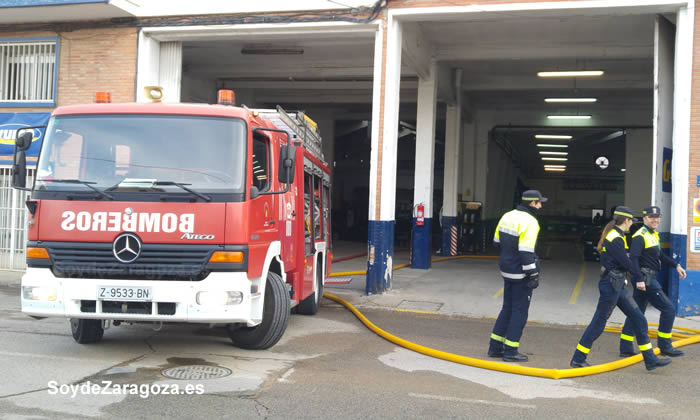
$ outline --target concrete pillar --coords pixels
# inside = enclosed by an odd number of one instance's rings
[[[163,102],[180,102],[181,98],[180,94],[181,90],[182,68],[182,42],[161,42],[160,47],[159,84],[163,89],[164,97]]]
[[[626,133],[625,164],[625,197],[624,201],[625,205],[633,209],[636,214],[641,214],[641,210],[650,205],[652,197],[652,175],[654,171],[653,160],[653,131],[650,129],[628,129]]]
[[[442,218],[441,222],[442,230],[442,234],[441,255],[446,256],[453,255],[455,246],[454,241],[454,229],[456,229],[457,209],[458,181],[460,161],[461,115],[461,109],[459,104],[454,105],[447,105],[446,116],[445,153]]]
[[[675,75],[674,92],[673,153],[675,157],[671,170],[672,188],[671,234],[671,256],[685,267],[687,258],[687,246],[689,196],[690,133],[693,54],[693,17],[696,10],[683,7],[677,12],[676,21],[675,56],[674,71]],[[682,315],[700,315],[700,273],[696,253],[692,261],[688,265],[688,277],[684,280],[679,280],[677,273],[673,271],[669,284],[668,295],[672,302],[677,302],[677,312]],[[673,287],[678,283],[678,288]]]
[[[160,43],[141,31],[139,34],[138,47],[137,79],[135,97],[137,102],[145,103],[151,101],[143,95],[143,87],[148,86],[159,85],[160,47]]]
[[[368,259],[366,283],[366,294],[380,293],[391,287],[391,281],[393,273],[393,252],[395,217],[396,176],[398,133],[398,120],[402,37],[400,23],[385,12],[375,41],[371,147],[370,186],[368,225]]]
[[[137,102],[151,102],[143,93],[143,87],[148,86],[159,86],[163,88],[164,102],[180,102],[181,98],[182,70],[182,42],[160,42],[151,38],[151,37],[140,31],[137,71],[137,81],[136,85],[137,91],[135,95]]]
[[[490,131],[494,124],[493,112],[478,111],[475,118],[476,124],[475,133],[475,153],[473,158],[474,166],[474,192],[475,190],[474,200],[483,202],[482,211],[482,219],[486,220],[490,218],[499,217],[498,209],[489,203],[487,196],[487,182],[490,171],[489,164],[489,139]]]
[[[437,97],[437,68],[434,62],[430,70],[430,76],[426,79],[418,79],[416,143],[414,185],[414,209],[420,205],[424,205],[424,220],[422,226],[417,224],[416,214],[414,210],[411,260],[411,268],[428,269],[431,264],[431,255],[433,202],[433,185],[435,142],[436,109]]]
[[[476,158],[476,148],[477,144],[476,137],[476,121],[463,123],[461,160],[462,172],[460,191],[464,201],[480,201],[476,196],[476,191],[475,191],[477,175]]]
[[[670,231],[671,192],[670,177],[670,159],[668,155],[672,152],[673,126],[674,63],[675,26],[659,14],[656,18],[654,54],[655,60],[654,83],[654,141],[653,154],[654,170],[652,174],[653,181],[652,196],[652,202],[661,209],[663,216],[658,231],[666,237],[662,238],[662,242],[668,242],[668,235]]]
[[[657,15],[655,24],[654,51],[655,66],[654,73],[654,82],[653,147],[652,198],[651,202],[660,208],[663,216],[658,231],[660,237],[662,252],[668,253],[670,249],[670,229],[672,201],[671,174],[671,160],[673,148],[673,119],[675,26],[661,15]],[[664,289],[668,292],[671,269],[663,269],[659,272],[658,280]],[[671,288],[677,290],[677,282]]]

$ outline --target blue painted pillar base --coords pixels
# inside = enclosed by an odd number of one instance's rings
[[[700,315],[700,271],[694,270],[687,270],[687,276],[685,280],[681,280],[677,272],[673,269],[670,273],[668,288],[668,297],[676,305],[677,315],[690,316]],[[671,256],[677,255],[676,261],[680,263],[683,267],[687,267],[686,263],[687,261],[687,235],[671,234]]]
[[[431,265],[432,219],[428,218],[424,218],[424,225],[419,227],[416,223],[416,218],[413,218],[412,250],[411,253],[411,268],[418,269],[429,269]]]
[[[451,234],[451,227],[456,226],[457,216],[443,216],[441,221],[442,229],[441,256],[450,256]]]
[[[391,281],[393,274],[394,232],[395,221],[374,221],[370,220],[368,223],[368,262],[366,278],[366,294],[370,295],[383,292],[391,287]]]

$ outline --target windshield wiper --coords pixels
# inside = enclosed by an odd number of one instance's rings
[[[91,189],[107,199],[114,200],[113,196],[100,189],[93,186],[92,184],[96,184],[96,182],[90,181],[85,181],[77,179],[42,179],[41,181],[45,183],[49,183],[53,182],[57,183],[76,184],[81,184]]]
[[[170,181],[155,181],[152,185],[157,185],[168,186],[173,185],[179,187],[184,190],[208,202],[212,200],[210,196],[200,193],[187,187],[186,185],[192,185],[190,184],[184,184],[176,182]]]
[[[126,178],[125,179],[114,185],[106,189],[105,191],[111,191],[122,187],[151,188],[155,186],[176,186],[206,201],[212,201],[211,197],[198,192],[187,187],[187,186],[192,184],[185,184],[172,181],[158,181],[154,179]]]

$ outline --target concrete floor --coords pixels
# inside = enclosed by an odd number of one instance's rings
[[[433,263],[431,268],[427,270],[404,268],[395,271],[390,290],[383,294],[367,296],[365,292],[365,275],[357,275],[342,277],[332,277],[329,281],[352,281],[345,285],[326,284],[325,291],[339,296],[360,307],[382,307],[386,309],[412,310],[451,315],[462,315],[479,318],[495,318],[501,309],[503,280],[500,276],[497,259],[459,259]],[[539,288],[534,291],[531,303],[529,320],[552,324],[575,325],[587,325],[594,314],[598,298],[599,263],[583,261],[581,248],[575,241],[556,241],[542,242],[538,250],[541,260],[541,278]],[[366,244],[337,241],[334,245],[335,259],[366,252]],[[361,270],[366,270],[366,257],[362,257],[333,264],[331,269],[333,273]],[[677,318],[676,325],[684,327],[700,329],[700,317]],[[396,250],[394,256],[394,266],[410,262],[408,250]],[[622,323],[625,318],[620,309],[615,309],[608,323]],[[651,306],[647,311],[647,317],[650,323],[658,322],[659,312]]]

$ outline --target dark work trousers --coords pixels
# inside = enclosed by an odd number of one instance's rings
[[[496,322],[493,330],[493,334],[505,338],[502,344],[506,345],[500,349],[505,349],[505,355],[512,355],[518,353],[519,342],[522,335],[523,329],[527,321],[529,308],[533,289],[527,287],[527,279],[512,281],[514,280],[504,279],[503,305]],[[492,346],[495,344],[492,337]]]
[[[641,345],[649,343],[647,322],[643,314],[632,297],[630,292],[624,287],[624,280],[613,285],[613,280],[610,275],[604,275],[599,282],[599,287],[600,295],[596,310],[592,320],[586,329],[580,341],[573,358],[574,362],[583,362],[594,341],[601,335],[604,330],[606,323],[615,307],[619,307],[629,320],[637,338],[637,342]]]
[[[653,278],[646,287],[646,292],[635,288],[633,295],[634,299],[642,313],[644,313],[648,303],[651,303],[656,309],[660,311],[660,317],[658,330],[662,335],[671,334],[675,318],[675,308],[670,300],[663,291],[657,279]],[[633,342],[628,340],[621,339],[619,351],[633,353]],[[631,337],[633,333],[632,323],[628,317],[622,331],[623,336]],[[669,348],[671,344],[670,337],[665,339],[659,335],[659,347],[663,349],[666,344]]]

